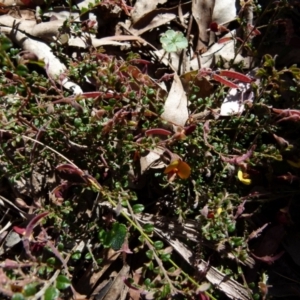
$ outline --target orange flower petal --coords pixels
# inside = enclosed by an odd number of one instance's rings
[[[178,173],[177,171],[178,176],[182,179],[186,179],[190,176],[191,172],[191,170],[190,166],[186,163],[182,161],[181,160],[178,166]]]
[[[172,171],[178,172],[177,171],[177,169],[181,161],[179,160],[175,160],[173,161],[168,165],[164,171],[164,174],[167,174],[171,172]]]

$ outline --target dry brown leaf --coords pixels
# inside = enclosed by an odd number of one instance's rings
[[[147,170],[150,168],[153,169],[161,169],[167,166],[166,165],[161,159],[160,160],[162,154],[164,153],[164,149],[162,148],[156,147],[153,151],[149,152],[149,154],[143,157],[142,156],[140,160],[141,170],[141,174],[142,174]]]
[[[190,93],[191,85],[190,83],[193,82],[193,85],[197,86],[200,89],[195,93],[197,97],[198,98],[203,98],[207,97],[211,95],[213,91],[213,84],[209,82],[209,81],[206,77],[202,76],[202,77],[197,76],[198,72],[199,71],[192,71],[184,74],[180,76],[184,89],[188,95]]]
[[[120,252],[117,252],[110,248],[111,249],[105,250],[105,255],[106,259],[104,260],[104,264],[101,270],[95,272],[92,263],[90,266],[86,271],[84,275],[80,278],[80,283],[79,285],[75,287],[78,292],[85,294],[89,294],[95,287],[97,283],[111,265],[120,256]]]
[[[36,20],[35,13],[33,10],[26,9],[20,10],[22,9],[18,10],[13,9],[9,11],[7,15],[8,15],[16,19],[29,20]]]
[[[235,0],[193,0],[192,5],[192,13],[198,27],[198,40],[197,51],[203,52],[208,45],[214,41],[214,36],[210,37],[208,29],[209,29],[212,22],[216,22],[218,24],[222,24],[228,22],[232,20],[236,17],[236,11]]]
[[[171,89],[165,103],[164,107],[164,111],[161,116],[164,120],[168,121],[175,126],[174,131],[176,132],[177,126],[184,126],[188,118],[188,107],[187,109],[188,102],[186,94],[183,88],[182,82],[177,74],[175,72],[174,76],[174,80],[172,84]]]
[[[228,22],[232,20],[236,17],[237,12],[236,5],[236,0],[215,0],[215,4],[212,19],[212,21],[221,24]]]
[[[210,24],[212,21],[212,15],[214,10],[215,2],[217,0],[193,0],[192,3],[192,13],[198,27],[198,38],[197,51],[198,51],[202,52],[204,48],[205,49],[208,44],[209,38],[209,34],[207,30],[209,28]]]
[[[151,11],[144,15],[138,20],[128,28],[132,34],[136,35],[140,35],[145,32],[162,25],[165,24],[178,17],[179,8],[180,7],[176,6],[175,7],[167,8],[161,8],[155,9]],[[183,15],[187,15],[190,11],[190,4],[189,2],[181,5],[181,14]]]
[[[222,61],[227,62],[235,58],[234,63],[238,64],[239,63],[243,62],[245,68],[249,68],[250,62],[249,57],[244,57],[238,53],[236,56],[235,49],[235,42],[233,38],[224,44],[220,44],[216,43],[211,46],[209,50],[200,56],[201,68],[210,68],[216,62],[222,59]],[[199,66],[198,59],[194,58],[190,63],[192,70],[198,70]],[[236,35],[235,29],[224,36],[229,37],[235,37]]]
[[[150,0],[152,1],[146,0],[137,0],[135,4],[131,13],[131,17],[134,24],[135,23],[139,20],[147,13],[152,11],[156,8],[158,4],[163,4],[167,2],[167,0]]]
[[[65,74],[67,70],[66,66],[54,55],[50,47],[46,44],[30,37],[22,32],[9,27],[1,26],[2,32],[6,34],[9,38],[25,51],[27,51],[34,54],[39,60],[44,61],[47,74],[51,79],[55,80],[65,88],[71,90],[75,94],[82,94],[82,90],[79,85],[69,80],[69,79]]]
[[[124,283],[124,277],[125,279],[128,275],[130,268],[128,265],[124,265],[123,267],[118,274],[115,279],[111,286],[109,288],[106,294],[102,299],[105,300],[117,300],[122,299],[122,295],[124,295],[124,289],[128,290],[128,288]]]
[[[16,6],[20,6],[22,7],[26,6],[30,7],[38,5],[41,5],[45,3],[45,1],[41,0],[4,0],[1,4],[6,7]]]
[[[144,269],[140,268],[136,270],[133,273],[132,277],[134,284],[138,286],[139,285],[143,282],[143,276],[142,278],[143,270]],[[131,300],[140,300],[141,298],[141,291],[137,289],[131,289],[133,288],[129,289],[128,293]],[[142,287],[145,288],[145,286]]]
[[[156,28],[169,22],[175,19],[176,17],[176,15],[172,13],[165,13],[163,14],[157,14],[153,19],[148,22],[146,26],[140,29],[137,29],[131,28],[131,32],[136,35],[141,35],[146,32],[152,29]]]

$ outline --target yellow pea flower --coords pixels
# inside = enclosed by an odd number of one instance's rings
[[[189,165],[179,159],[172,161],[166,168],[164,172],[164,174],[169,174],[169,175],[173,174],[177,174],[181,179],[186,179],[190,176],[191,172],[191,169]]]
[[[244,172],[241,170],[239,170],[238,173],[238,178],[242,183],[246,185],[250,185],[252,181],[250,180],[252,179],[248,178],[250,176],[246,173],[242,173]]]

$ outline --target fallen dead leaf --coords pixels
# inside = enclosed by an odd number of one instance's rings
[[[155,169],[161,169],[165,167],[167,165],[160,159],[162,154],[164,153],[164,149],[159,147],[157,147],[151,151],[145,156],[141,157],[140,161],[141,169],[141,174],[142,174],[147,170],[150,168]]]
[[[187,107],[188,103],[186,94],[183,88],[182,82],[177,74],[175,72],[174,76],[174,80],[172,84],[171,88],[164,106],[164,111],[161,117],[165,120],[170,122],[173,126],[174,132],[177,132],[177,126],[184,126],[188,118],[188,109]]]
[[[198,27],[198,43],[196,49],[201,52],[208,46],[209,37],[209,33],[207,31],[211,22],[212,22],[212,14],[214,10],[215,2],[217,0],[193,0],[192,3],[192,13]]]
[[[131,16],[133,24],[140,20],[144,15],[151,11],[155,10],[158,4],[163,4],[167,2],[167,0],[151,0],[153,1],[145,0],[137,0],[135,4],[131,13]]]

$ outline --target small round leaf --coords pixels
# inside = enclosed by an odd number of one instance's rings
[[[182,49],[187,48],[188,44],[186,37],[185,38],[182,32],[176,32],[173,30],[169,30],[165,32],[160,39],[160,41],[164,50],[169,53],[171,52],[175,52]]]
[[[29,70],[28,69],[25,65],[19,64],[21,65],[18,65],[16,69],[16,73],[20,76],[24,76],[28,74]]]
[[[154,229],[154,225],[152,224],[145,224],[143,227],[144,232],[148,234],[152,233]]]
[[[44,300],[54,300],[58,298],[60,293],[59,290],[52,286],[48,288],[47,289],[45,292],[44,296]]]
[[[23,291],[24,295],[28,297],[28,296],[32,296],[36,294],[37,292],[37,283],[30,283],[26,285],[25,285],[23,289]]]
[[[135,204],[132,208],[135,214],[136,213],[142,213],[140,212],[144,211],[144,206],[141,204]]]
[[[10,39],[7,38],[2,36],[0,39],[0,49],[1,49],[5,51],[11,49],[13,46],[12,41],[11,43]]]
[[[111,235],[111,245],[112,249],[117,250],[119,250],[122,246],[125,240],[127,232],[127,229],[125,225],[117,222],[115,224],[114,222],[112,229],[110,233]]]
[[[12,300],[25,300],[24,296],[20,293],[17,293],[13,295],[11,299]]]
[[[150,259],[152,260],[154,258],[153,253],[153,251],[151,250],[149,250],[146,252],[146,256]]]
[[[59,275],[57,278],[56,283],[56,288],[60,290],[61,290],[65,289],[69,287],[71,282],[70,281],[67,277],[63,275]]]
[[[164,245],[162,241],[155,241],[154,243],[154,247],[158,250],[163,248]]]

